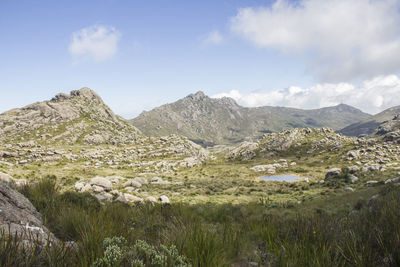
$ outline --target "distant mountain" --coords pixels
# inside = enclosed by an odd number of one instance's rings
[[[396,106],[385,110],[381,112],[362,121],[347,126],[339,131],[341,133],[348,136],[358,136],[364,134],[368,135],[373,133],[380,127],[382,123],[392,120],[395,115],[400,114],[400,106]]]
[[[218,99],[210,98],[200,91],[175,102],[158,107],[150,111],[141,113],[138,117],[131,120],[132,124],[138,128],[145,134],[151,136],[161,136],[174,133],[185,136],[198,143],[207,144],[232,144],[257,138],[268,132],[278,132],[286,129],[310,127],[312,128],[329,127],[336,130],[353,123],[367,119],[370,115],[350,106],[342,104],[332,107],[310,110],[304,110],[292,108],[266,106],[254,108],[248,108],[240,106],[231,98],[226,97]]]

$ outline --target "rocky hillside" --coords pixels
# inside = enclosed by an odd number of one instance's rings
[[[400,144],[400,114],[397,114],[390,120],[385,121],[381,123],[377,130],[374,133],[375,136],[380,136],[387,142],[391,142],[395,143]]]
[[[115,115],[109,107],[105,105],[101,98],[93,91],[88,88],[81,88],[83,89],[72,91],[70,95],[64,94],[59,94],[49,101],[35,103],[24,107],[11,110],[0,115],[0,141],[10,143],[21,142],[36,141],[42,144],[52,144],[59,143],[72,144],[76,143],[97,144],[105,143],[109,144],[134,143],[143,136],[137,129],[121,118]]]
[[[387,121],[393,120],[391,119],[398,114],[400,114],[400,106],[396,106],[391,108],[390,108],[383,111],[360,122],[355,123],[348,126],[340,130],[339,132],[345,135],[350,136],[368,135],[374,133],[381,125]]]
[[[148,112],[144,112],[137,117],[131,120],[132,124],[139,128],[145,134],[151,136],[161,136],[173,133],[183,135],[196,142],[204,144],[231,144],[240,142],[246,140],[252,140],[257,138],[268,132],[278,132],[287,129],[294,128],[309,127],[313,128],[326,126],[335,129],[340,129],[349,124],[368,118],[370,115],[366,114],[355,108],[342,104],[337,106],[312,110],[303,110],[291,108],[277,107],[270,107],[246,108],[239,105],[231,98],[214,99],[207,96],[202,92],[197,92],[186,97],[171,104],[167,104],[154,109]]]
[[[88,88],[71,91],[70,95],[59,94],[49,101],[35,103],[22,108],[13,109],[0,115],[0,169],[13,173],[17,169],[24,169],[24,166],[53,166],[57,164],[71,165],[67,169],[83,168],[128,169],[135,172],[151,172],[158,173],[169,172],[181,167],[190,167],[201,164],[207,156],[206,151],[200,146],[183,137],[175,135],[153,138],[146,137],[136,128],[127,121],[115,115],[96,93]]]
[[[383,172],[397,165],[400,160],[400,147],[391,141],[389,142],[375,138],[363,138],[349,137],[335,133],[332,129],[326,128],[320,129],[293,129],[278,133],[267,134],[257,142],[246,142],[234,148],[225,151],[225,158],[232,160],[246,161],[253,160],[264,162],[269,162],[274,158],[275,163],[254,166],[252,170],[259,171],[266,171],[274,174],[277,168],[286,168],[295,166],[297,162],[293,161],[289,165],[285,158],[297,158],[298,162],[313,169],[317,165],[324,164],[328,166],[349,166],[350,173],[360,172],[365,173],[369,171],[379,171]],[[275,159],[280,159],[278,163]]]

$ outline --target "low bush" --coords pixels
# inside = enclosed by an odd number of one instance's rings
[[[323,206],[313,206],[311,201],[305,206],[269,207],[264,199],[257,203],[238,205],[214,205],[210,204],[194,205],[176,204],[169,206],[143,206],[133,207],[120,203],[109,203],[101,205],[91,196],[78,193],[60,193],[52,180],[44,180],[39,183],[25,187],[21,191],[27,196],[43,215],[47,226],[62,241],[75,241],[75,250],[56,249],[29,254],[29,261],[17,238],[1,236],[0,241],[0,266],[32,266],[31,261],[37,266],[54,266],[55,261],[61,266],[65,265],[76,266],[180,266],[216,266],[245,265],[249,262],[256,262],[261,266],[400,266],[400,188],[392,185],[383,185],[378,197],[361,202],[356,197],[352,204],[345,196],[330,196],[337,206],[343,206],[337,213],[327,212]]]

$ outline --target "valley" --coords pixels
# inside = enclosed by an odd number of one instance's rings
[[[321,120],[315,128],[302,123],[300,127],[279,126],[272,133],[269,128],[247,128],[254,133],[245,141],[238,135],[233,143],[224,143],[230,136],[216,137],[211,131],[221,132],[220,128],[212,128],[205,135],[219,139],[204,139],[194,144],[192,134],[178,130],[165,136],[147,136],[135,127],[135,120],[130,122],[114,114],[96,93],[87,87],[67,94],[60,94],[51,100],[8,111],[0,115],[0,179],[25,195],[43,215],[44,225],[62,242],[69,242],[77,247],[71,250],[46,252],[58,257],[63,253],[70,255],[76,265],[92,264],[108,251],[100,245],[107,238],[122,236],[130,245],[140,239],[156,246],[163,244],[177,247],[179,253],[185,255],[182,266],[243,266],[314,265],[363,265],[370,261],[379,264],[391,255],[388,260],[392,263],[399,262],[396,253],[400,240],[389,238],[387,230],[399,235],[399,229],[392,225],[398,218],[398,202],[396,198],[400,192],[400,145],[398,117],[394,116],[380,124],[371,134],[359,137],[345,136],[334,131],[345,127],[341,117],[334,123]],[[350,107],[340,106],[333,109],[347,118],[349,112],[358,115],[347,120],[347,125],[367,117]],[[386,238],[377,245],[371,236],[365,236],[365,232],[378,225]],[[261,176],[294,175],[300,180],[292,182],[264,181]],[[354,231],[359,239],[349,248],[349,236],[339,234],[341,227]],[[190,96],[191,105],[214,101],[198,93]],[[384,219],[375,224],[364,224],[378,211]],[[353,256],[351,249],[360,250],[358,242],[365,242],[366,246],[359,256]],[[138,262],[147,258],[135,251]],[[2,221],[2,231],[7,231],[7,221]],[[294,230],[299,231],[292,239],[288,235]],[[219,141],[223,142],[213,147],[206,144]],[[383,246],[374,252],[369,251],[374,246]],[[228,99],[222,99],[234,107],[238,107]],[[171,265],[139,265],[131,266],[175,266]],[[368,230],[358,231],[363,223]],[[333,228],[327,229],[329,222],[333,223]],[[265,129],[265,133],[259,136],[260,129]],[[173,114],[163,110],[165,116]],[[321,118],[319,110],[314,116]],[[237,110],[238,117],[244,110]],[[328,127],[334,125],[335,130]]]

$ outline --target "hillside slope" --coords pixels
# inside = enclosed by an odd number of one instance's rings
[[[355,108],[342,104],[337,106],[311,110],[304,110],[292,108],[265,106],[267,107],[248,108],[238,105],[233,99],[225,97],[220,99],[211,98],[207,96],[202,92],[197,92],[175,102],[158,107],[150,111],[141,113],[139,116],[131,120],[131,123],[138,128],[145,134],[151,136],[161,136],[174,133],[185,136],[194,141],[205,144],[231,144],[240,142],[244,140],[251,140],[259,137],[268,132],[278,132],[286,129],[306,127],[316,128],[323,127],[329,127],[335,129],[340,129],[349,124],[368,118],[370,115],[366,114]]]
[[[109,144],[130,143],[134,143],[138,139],[143,137],[139,130],[134,127],[121,118],[115,115],[112,111],[95,92],[88,88],[81,88],[83,89],[71,91],[70,95],[60,93],[49,101],[37,102],[24,107],[10,110],[0,115],[0,141],[13,143],[17,142],[38,141],[39,143],[50,144],[60,143],[72,144],[76,143],[97,144],[105,143]]]
[[[364,134],[371,134],[378,129],[381,124],[392,119],[392,118],[398,114],[400,114],[400,106],[394,106],[364,120],[363,121],[352,124],[340,130],[339,132],[345,135],[350,136],[358,136]]]

